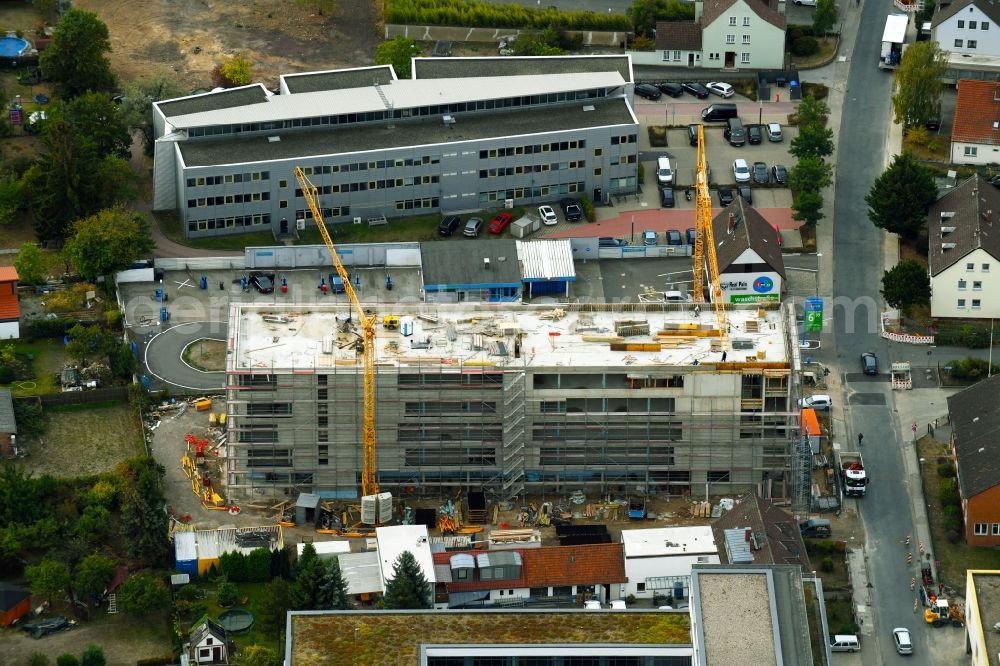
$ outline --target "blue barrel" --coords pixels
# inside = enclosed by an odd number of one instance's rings
[[[200,278],[200,287],[203,291],[207,289],[207,276],[203,275]]]

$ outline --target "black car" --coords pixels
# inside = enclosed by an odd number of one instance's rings
[[[673,246],[679,246],[684,244],[684,241],[680,231],[676,230],[667,230],[667,244]]]
[[[927,120],[924,124],[925,128],[931,131],[935,131],[939,130],[941,125],[941,121],[940,117],[936,117]]]
[[[748,142],[752,145],[757,145],[762,143],[763,136],[760,125],[749,125],[747,128],[747,136]]]
[[[752,170],[753,178],[754,182],[761,184],[765,184],[769,183],[769,172],[766,163],[758,161],[753,163]]]
[[[560,204],[567,222],[576,222],[581,220],[583,216],[583,212],[579,200],[571,198],[561,199]]]
[[[667,208],[671,208],[675,207],[675,197],[673,189],[669,187],[660,188],[660,195],[661,207]]]
[[[263,294],[268,294],[274,292],[274,284],[275,274],[255,271],[250,273],[249,278],[249,283],[259,292]]]
[[[788,176],[786,168],[782,165],[773,165],[771,169],[771,173],[775,183],[782,185],[786,185]]]
[[[686,127],[688,128],[689,144],[692,146],[696,147],[698,142],[698,124],[690,124]]]
[[[441,236],[451,236],[457,229],[461,221],[458,216],[446,216],[441,222],[438,227],[438,231]]]
[[[718,193],[720,204],[724,207],[734,202],[734,194],[732,188],[726,187],[718,187]]]
[[[863,373],[867,375],[878,375],[878,367],[877,358],[875,354],[871,352],[863,352],[860,358]]]
[[[661,92],[673,98],[677,98],[682,96],[684,91],[680,84],[672,82],[665,83],[662,83],[657,86]]]
[[[746,203],[752,205],[753,201],[752,196],[752,191],[749,185],[739,185],[737,188],[740,197],[742,197]]]
[[[661,97],[661,91],[656,86],[649,84],[636,84],[634,90],[635,90],[635,94],[649,100],[659,100]]]
[[[695,228],[687,228],[686,233],[687,245],[695,245],[696,236],[696,232]]]
[[[700,83],[696,82],[685,82],[681,84],[684,91],[695,96],[699,99],[706,99],[709,95],[708,89]]]

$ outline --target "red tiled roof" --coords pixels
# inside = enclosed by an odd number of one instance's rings
[[[786,26],[786,18],[773,6],[765,0],[742,0],[747,6],[752,11],[765,21],[783,30]],[[705,0],[701,20],[703,26],[708,27],[725,12],[740,0]]]
[[[657,21],[656,26],[655,48],[659,50],[675,50],[700,51],[702,47],[702,33],[701,24],[693,21]]]
[[[0,282],[4,282],[17,281],[19,278],[15,267],[11,266],[0,266]]]
[[[990,145],[1000,145],[1000,130],[993,125],[1000,120],[1000,83],[995,81],[959,80],[952,134],[952,141],[975,143]]]
[[[20,316],[20,309],[17,294],[11,294],[9,295],[0,295],[0,321],[9,321],[18,320]]]

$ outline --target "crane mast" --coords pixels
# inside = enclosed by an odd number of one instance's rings
[[[295,167],[294,172],[321,236],[330,253],[333,264],[343,283],[345,291],[361,324],[363,336],[363,374],[364,384],[361,492],[363,497],[377,494],[379,489],[376,477],[375,404],[375,376],[374,369],[376,316],[365,312],[358,298],[348,274],[340,259],[326,226],[318,201],[318,190],[311,182],[300,167]]]
[[[708,185],[706,152],[704,136],[704,126],[699,123],[697,137],[696,187],[695,197],[696,231],[695,235],[692,300],[696,303],[704,303],[704,275],[707,262],[711,286],[711,299],[720,335],[721,351],[727,351],[729,347],[728,318],[721,288],[712,221],[712,204]]]

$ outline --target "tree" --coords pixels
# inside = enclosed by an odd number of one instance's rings
[[[85,556],[76,569],[74,583],[76,592],[83,596],[96,600],[100,598],[114,576],[115,570],[115,564],[111,559],[96,553]]]
[[[280,666],[280,661],[274,649],[260,644],[254,644],[246,647],[237,654],[233,662],[234,666]]]
[[[106,659],[102,648],[99,646],[91,644],[86,646],[80,658],[80,666],[106,666]]]
[[[8,173],[0,178],[0,226],[5,226],[11,224],[16,220],[18,211],[24,207],[24,196],[21,187],[21,182],[19,177],[13,173]]]
[[[160,580],[148,573],[143,572],[131,576],[116,590],[117,605],[125,612],[140,617],[168,608],[171,603],[170,594]]]
[[[818,36],[825,36],[837,22],[838,18],[838,12],[835,0],[817,0],[817,2],[813,17],[813,27],[814,33]]]
[[[320,589],[320,609],[347,610],[355,608],[349,597],[347,583],[343,578],[338,558],[334,557],[328,564]]]
[[[793,212],[793,219],[803,222],[810,225],[814,225],[825,216],[822,212],[823,200],[822,194],[818,191],[809,189],[795,193],[792,204]]]
[[[530,33],[520,34],[511,44],[510,48],[514,56],[548,56],[565,54],[564,50],[546,41],[543,36]]]
[[[825,157],[832,154],[834,147],[832,130],[824,125],[817,122],[800,123],[798,135],[791,140],[789,152],[800,160],[809,157]]]
[[[19,398],[12,401],[15,420],[18,430],[18,434],[25,438],[36,439],[46,432],[48,424],[48,418],[40,402],[36,400]]]
[[[263,630],[271,634],[277,634],[283,631],[285,627],[286,614],[292,607],[292,600],[290,594],[290,584],[282,578],[276,577],[266,585],[264,594],[259,609],[259,621]]]
[[[947,55],[934,39],[910,44],[895,73],[897,90],[893,98],[894,122],[907,127],[923,124],[930,120],[939,116],[941,95],[943,87],[940,81],[947,68]]]
[[[127,160],[130,156],[131,138],[128,129],[127,118],[122,114],[110,95],[105,92],[88,92],[70,101],[60,110],[79,142],[86,143],[99,158],[111,155]]]
[[[152,156],[154,137],[152,122],[152,106],[153,102],[179,97],[188,93],[179,86],[170,75],[163,71],[155,74],[148,79],[136,79],[123,84],[123,97],[118,111],[129,129],[140,133],[147,156]]]
[[[877,178],[865,199],[869,208],[868,215],[874,225],[893,233],[910,238],[915,238],[923,227],[928,208],[937,198],[938,192],[932,171],[919,163],[907,152],[900,155],[896,155],[888,168]]]
[[[226,87],[233,87],[244,86],[250,84],[252,80],[252,67],[250,62],[244,54],[240,53],[231,57],[225,58],[218,68],[218,77],[221,83]]]
[[[402,36],[398,36],[393,39],[384,42],[377,47],[374,61],[376,65],[383,65],[388,64],[392,66],[397,76],[401,79],[411,79],[411,58],[420,54],[418,47],[414,40]]]
[[[97,355],[103,355],[106,343],[106,336],[103,330],[97,326],[85,326],[77,324],[67,332],[70,340],[66,347],[67,354],[80,364]]]
[[[656,21],[673,21],[694,20],[694,10],[693,3],[684,2],[676,0],[633,0],[632,4],[627,11],[628,16],[632,23],[636,35],[648,37],[653,37]]]
[[[246,578],[248,582],[255,582],[260,583],[267,582],[271,577],[271,551],[267,548],[256,548],[249,553],[246,557]]]
[[[118,466],[117,471],[122,480],[121,515],[121,529],[128,557],[152,565],[164,565],[170,560],[170,545],[167,539],[167,520],[162,508],[166,503],[162,488],[162,480],[166,470],[153,459],[145,456],[131,459]]]
[[[921,305],[930,303],[931,289],[927,269],[919,261],[912,259],[905,259],[883,274],[881,294],[890,306],[896,308],[906,308],[912,305]]]
[[[21,246],[14,264],[18,274],[19,282],[28,285],[37,285],[45,281],[47,264],[42,250],[34,243],[25,243]]]
[[[56,660],[56,666],[80,666],[79,660],[76,656],[72,654],[67,653],[58,656]]]
[[[293,607],[297,610],[315,610],[320,608],[319,604],[321,595],[320,590],[326,573],[324,565],[318,558],[314,546],[310,543],[306,543],[296,565],[295,584],[291,590],[291,596]]]
[[[828,186],[832,183],[832,165],[825,162],[822,158],[814,156],[808,156],[799,160],[789,172],[788,179],[790,189],[795,192],[810,190],[819,191]]]
[[[382,602],[385,609],[432,609],[431,590],[422,570],[411,551],[404,551],[397,559],[394,565],[392,577],[388,582]]]
[[[826,103],[821,100],[817,100],[813,95],[807,95],[800,103],[796,109],[795,114],[797,121],[799,125],[817,124],[825,126],[830,112],[829,108]]]
[[[67,593],[70,583],[70,575],[66,564],[60,561],[46,558],[36,565],[29,565],[25,571],[26,578],[34,594],[49,600],[53,598],[60,598]]]
[[[111,50],[108,29],[95,13],[74,8],[65,13],[56,26],[52,42],[40,55],[40,65],[46,76],[59,82],[60,93],[66,97],[76,97],[88,91],[94,91],[112,87],[115,81],[107,55]]]
[[[236,585],[227,581],[223,581],[218,585],[216,593],[216,599],[219,605],[225,607],[229,607],[235,605],[238,600],[238,589]]]
[[[95,278],[125,269],[143,254],[152,251],[155,247],[145,216],[119,207],[101,211],[94,215],[72,223],[72,235],[66,245],[65,251],[81,274],[88,278]]]

